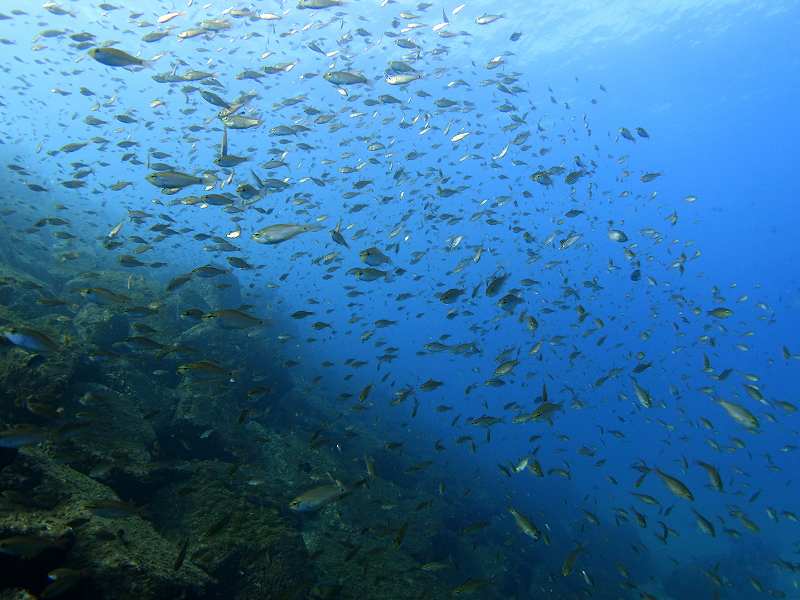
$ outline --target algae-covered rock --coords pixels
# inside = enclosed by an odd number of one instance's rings
[[[214,277],[202,277],[196,274],[192,276],[190,281],[173,292],[167,300],[167,304],[174,303],[179,311],[194,307],[204,310],[215,310],[225,308],[238,308],[242,303],[241,289],[237,276],[229,270],[225,273]],[[227,270],[223,265],[211,265],[221,270]]]
[[[74,386],[71,390],[82,410],[88,413],[89,424],[66,437],[63,444],[70,448],[72,455],[80,455],[80,463],[92,466],[92,475],[105,482],[103,474],[111,470],[127,472],[133,477],[139,473],[146,473],[151,467],[151,453],[157,436],[150,422],[146,419],[136,397],[128,390],[124,393],[98,383],[88,383]],[[120,382],[121,388],[126,383]]]
[[[112,344],[123,341],[128,335],[129,329],[129,319],[115,307],[100,306],[92,303],[85,303],[74,317],[72,323],[78,337],[90,347],[99,348],[109,348]]]
[[[14,347],[0,347],[0,420],[10,423],[37,423],[59,418],[62,414],[69,387],[76,367],[75,356],[66,351],[49,354],[38,354]]]
[[[36,600],[36,597],[26,590],[22,589],[9,589],[7,590],[0,591],[0,600]]]
[[[10,321],[29,320],[53,312],[53,307],[40,304],[40,299],[45,296],[51,296],[48,287],[42,282],[34,278],[29,274],[11,268],[7,265],[0,263],[0,318]]]
[[[9,465],[0,471],[0,486],[4,491],[0,516],[0,538],[5,539],[14,536],[34,536],[38,539],[52,540],[54,547],[60,554],[26,558],[23,565],[28,577],[43,560],[42,569],[62,567],[82,570],[86,580],[80,583],[87,591],[86,597],[101,599],[138,600],[173,598],[199,598],[212,579],[188,558],[176,569],[179,546],[160,536],[148,520],[146,511],[120,504],[117,510],[99,509],[96,503],[117,500],[111,489],[68,467],[51,461],[39,450],[25,450]],[[4,569],[19,562],[19,557],[0,554]],[[39,497],[39,503],[27,502],[28,497]]]
[[[307,598],[314,580],[314,571],[300,533],[292,519],[275,499],[252,483],[237,480],[231,465],[216,461],[196,461],[185,467],[183,475],[190,476],[171,486],[165,487],[152,497],[151,504],[156,524],[164,532],[172,532],[177,539],[186,531],[192,532],[189,557],[219,582],[212,590],[220,597],[242,600],[301,600]]]
[[[36,252],[22,252],[13,250],[6,253],[3,260],[0,260],[0,305],[13,307],[19,314],[23,314],[27,311],[32,310],[38,311],[46,308],[35,301],[42,296],[51,296],[58,291],[58,284],[59,275],[63,276],[67,270],[53,269],[48,260]]]

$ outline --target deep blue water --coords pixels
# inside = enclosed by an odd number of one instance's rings
[[[167,262],[165,268],[131,270],[163,284],[206,262],[226,267],[227,253],[207,252],[194,232],[223,236],[241,227],[234,254],[264,269],[237,272],[250,312],[277,324],[253,335],[291,335],[279,358],[300,363],[289,370],[296,393],[337,409],[345,423],[380,440],[404,442],[401,453],[341,440],[341,451],[355,460],[367,452],[382,466],[434,461],[429,471],[399,478],[408,489],[460,499],[439,527],[455,532],[475,521],[491,522],[476,540],[457,535],[460,544],[487,544],[480,576],[494,583],[530,578],[526,564],[538,565],[529,597],[759,598],[751,576],[775,597],[798,598],[798,523],[783,511],[799,512],[797,430],[800,287],[795,237],[800,225],[796,157],[800,81],[797,3],[727,1],[642,3],[470,2],[454,16],[455,5],[357,2],[317,11],[263,1],[247,7],[283,16],[274,22],[225,17],[220,3],[177,7],[147,0],[136,5],[143,15],[130,20],[128,8],[103,13],[93,2],[64,2],[74,16],[56,16],[33,4],[15,3],[27,13],[0,22],[2,46],[3,163],[23,166],[29,177],[5,170],[1,202],[10,209],[2,236],[22,252],[43,242],[55,257],[66,249],[88,252],[82,270],[123,270],[116,257],[133,249],[132,234],[153,240],[150,228],[162,213],[194,231],[159,242],[141,260]],[[197,185],[168,197],[145,180],[149,150],[171,153],[165,161],[187,173],[214,170],[226,192],[260,177],[288,178],[288,188],[228,214],[221,207],[169,206],[171,199],[202,193]],[[216,108],[179,83],[156,83],[151,76],[173,70],[208,70],[222,86],[212,90],[229,101],[251,89],[259,95],[240,112],[263,119],[257,128],[228,131],[231,153],[252,158],[232,171],[214,166],[222,133]],[[110,68],[71,46],[67,34],[82,31],[146,60],[164,54],[144,69]],[[276,223],[320,223],[323,228],[270,247],[249,239],[254,230]],[[391,258],[388,280],[360,281],[347,271],[362,266],[358,251],[376,245]],[[38,217],[67,214],[77,241],[55,241],[48,231],[24,232]],[[173,8],[186,12],[167,24],[175,29],[160,42],[144,44],[139,20],[153,21]],[[677,478],[693,492],[693,501],[674,496],[652,471],[637,489],[637,461]],[[536,407],[545,384],[550,401],[564,404],[552,419],[514,425],[512,418]],[[405,86],[389,86],[383,78],[388,60],[407,60],[422,76]],[[181,41],[176,35],[205,18],[228,18],[231,29]],[[507,510],[510,505],[531,518],[550,539],[550,546],[522,535]],[[480,351],[470,356],[426,352],[423,346],[446,335],[446,344],[473,342]],[[370,83],[341,86],[347,97],[320,76],[330,69],[362,72]],[[718,398],[744,406],[759,419],[754,431],[728,417]],[[235,78],[244,70],[297,60],[292,69],[254,81]],[[497,386],[487,385],[504,349],[520,362]],[[76,160],[93,169],[82,189],[66,189]],[[541,463],[544,474],[502,472],[526,456]],[[100,241],[123,219],[122,248],[106,252]],[[724,492],[714,491],[698,461],[714,464],[724,481]],[[501,271],[510,275],[498,297],[486,297],[486,282]],[[69,155],[52,151],[96,136],[107,138]],[[265,171],[270,149],[285,153],[287,168]],[[568,577],[561,574],[565,556],[579,545],[585,547]],[[310,129],[294,135],[272,136],[269,128],[294,123]],[[548,187],[531,180],[533,173],[563,166]],[[496,302],[514,289],[522,302],[510,314]],[[699,531],[693,509],[715,523],[716,538]],[[484,414],[504,419],[489,431],[468,422]],[[653,396],[650,409],[637,402],[632,377]],[[399,49],[387,32],[414,39],[420,51]],[[432,32],[445,8],[454,38]],[[140,225],[127,220],[128,210],[145,210],[157,217]],[[350,249],[335,244],[328,232],[340,221]],[[435,296],[453,287],[465,292],[449,306]],[[415,390],[399,407],[390,403],[394,393],[409,386]],[[333,114],[338,131],[313,121],[320,113]],[[335,272],[314,260],[336,250]],[[383,93],[397,96],[401,104],[368,103]],[[624,565],[634,586],[623,588],[616,564]],[[65,35],[36,40],[37,32],[64,28]],[[482,14],[505,14],[493,24],[475,24]],[[234,345],[220,363],[242,363]],[[765,401],[748,396],[743,384],[757,385]],[[625,231],[627,242],[609,240],[609,228]],[[707,312],[722,305],[734,311],[728,319]],[[519,317],[524,312],[539,321],[533,333]],[[344,196],[358,180],[369,180],[352,199]],[[297,105],[275,108],[276,102],[303,94]],[[573,232],[582,238],[564,250],[558,244]],[[328,58],[308,48],[311,41],[336,54]],[[660,505],[643,504],[631,492],[651,495]],[[316,315],[295,322],[288,316],[301,309]],[[428,378],[443,384],[432,392],[419,389]],[[83,121],[88,114],[108,122],[92,128]],[[453,109],[435,106],[440,97],[458,102]],[[583,175],[571,186],[563,178],[576,169]],[[127,125],[113,119],[123,112],[138,120]],[[25,183],[39,183],[51,191],[32,193]],[[638,527],[633,509],[647,516],[647,527]],[[118,192],[108,188],[119,180],[133,183]],[[500,68],[485,68],[496,55],[504,59]],[[131,150],[114,145],[124,139],[137,142]],[[397,322],[385,328],[373,326],[379,318]],[[524,144],[511,143],[522,132],[531,132]],[[437,187],[462,190],[442,198]],[[760,528],[747,530],[739,512]],[[661,173],[651,182],[640,181],[644,173]],[[355,370],[346,359],[368,361]],[[405,23],[423,24],[400,34]],[[372,384],[364,403],[357,395]],[[316,332],[314,320],[331,326]]]

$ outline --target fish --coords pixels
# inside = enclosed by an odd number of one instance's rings
[[[49,430],[31,425],[18,425],[10,429],[0,430],[0,448],[6,448],[17,449],[33,445],[37,445],[48,440],[52,434]]]
[[[491,14],[485,13],[475,18],[475,23],[479,25],[485,25],[493,23],[506,17],[502,14]]]
[[[488,581],[482,579],[470,578],[460,584],[454,587],[451,592],[451,595],[455,597],[466,595],[472,595],[488,586]]]
[[[348,494],[351,490],[342,484],[337,482],[332,484],[315,487],[299,495],[289,502],[289,507],[292,511],[304,513],[305,512],[315,512],[328,505],[339,500]]]
[[[331,237],[335,243],[345,247],[345,248],[349,248],[348,244],[341,232],[341,221],[340,219],[335,228],[330,231]]]
[[[710,464],[702,461],[696,461],[696,464],[704,469],[707,473],[711,484],[713,488],[717,491],[724,492],[722,480],[718,471],[717,468]]]
[[[658,469],[654,470],[658,476],[670,491],[675,495],[686,500],[693,501],[694,497],[692,493],[686,485],[678,479]]]
[[[181,375],[192,377],[204,380],[218,380],[224,378],[231,378],[234,374],[224,367],[208,360],[202,360],[183,364],[177,367],[176,372]]]
[[[158,17],[157,22],[160,24],[164,24],[180,16],[184,16],[186,12],[180,11],[172,11],[162,15]]]
[[[623,231],[616,229],[610,229],[608,232],[608,238],[612,241],[623,243],[628,241],[628,237]]]
[[[34,329],[26,327],[8,327],[0,330],[0,338],[4,339],[11,344],[32,352],[51,353],[58,352],[62,347],[46,334]]]
[[[344,4],[344,0],[298,0],[297,7],[299,9],[313,9],[317,10],[340,6]]]
[[[20,535],[0,539],[0,554],[17,557],[28,560],[33,560],[48,550],[57,550],[64,551],[69,548],[72,544],[71,540],[67,537],[54,539],[32,535]]]
[[[503,362],[496,367],[494,371],[494,376],[504,376],[510,374],[519,363],[519,361],[515,359],[511,359]]]
[[[238,130],[247,129],[258,127],[262,124],[262,120],[254,117],[250,117],[242,115],[226,115],[220,119],[224,126],[227,128]]]
[[[501,290],[508,278],[509,278],[510,274],[506,273],[501,274],[492,276],[486,283],[486,295],[489,297],[493,297],[497,295]]]
[[[185,275],[180,275],[174,278],[168,283],[166,287],[166,291],[169,292],[173,291],[191,281],[192,275],[190,274],[183,274]]]
[[[459,288],[451,288],[437,295],[440,301],[445,304],[452,304],[456,302],[460,296],[464,294],[466,290]]]
[[[452,568],[451,564],[444,562],[436,561],[432,561],[420,565],[420,569],[425,572],[437,572],[445,570]]]
[[[131,55],[119,49],[112,47],[96,47],[89,50],[88,55],[98,62],[107,66],[116,68],[119,67],[127,68],[134,67],[146,67],[149,63],[144,60]]]
[[[509,507],[508,511],[512,516],[519,529],[526,535],[536,541],[538,541],[541,537],[541,532],[532,521],[513,507]]]
[[[260,326],[265,324],[264,320],[258,318],[236,309],[220,309],[222,310],[213,311],[202,315],[201,318],[207,320],[213,320],[224,328],[231,329],[246,329]]]
[[[109,519],[116,519],[132,517],[137,517],[142,515],[142,510],[138,507],[132,504],[115,500],[99,500],[90,502],[85,505],[87,509],[97,516]]]
[[[414,72],[412,73],[390,73],[385,76],[385,80],[388,85],[399,86],[407,85],[422,78],[422,74]]]
[[[387,271],[369,267],[371,268],[353,268],[347,271],[347,275],[353,275],[357,279],[361,281],[375,281],[379,279],[389,280],[390,273]]]
[[[582,545],[578,545],[577,547],[568,553],[562,565],[561,574],[565,577],[569,576],[572,572],[575,564],[580,554],[584,552],[586,548]]]
[[[648,183],[655,180],[663,174],[659,172],[648,172],[650,173],[644,173],[640,178],[641,183]]]
[[[390,262],[390,259],[377,248],[375,247],[371,247],[359,252],[359,257],[361,261],[373,267],[377,267]]]
[[[366,77],[361,73],[346,71],[328,71],[323,74],[323,79],[335,85],[351,85],[367,83]]]
[[[724,400],[725,399],[718,399],[717,402],[733,420],[748,429],[752,431],[758,430],[760,425],[758,419],[746,408],[740,404]]]
[[[209,278],[227,274],[229,272],[225,269],[219,268],[213,265],[207,264],[209,265],[203,265],[195,268],[191,270],[191,275],[196,276],[203,278]]]
[[[634,387],[635,394],[641,405],[645,408],[652,408],[652,399],[648,391],[640,386],[636,381],[636,380],[632,378],[632,382]]]
[[[319,231],[323,227],[313,224],[275,224],[263,228],[253,233],[250,237],[256,242],[262,244],[268,244],[272,245],[284,242],[304,233]]]
[[[487,415],[482,416],[469,419],[469,423],[476,426],[485,427],[490,427],[504,422],[503,418],[494,417]]]
[[[88,575],[88,571],[84,569],[78,570],[61,567],[53,570],[48,573],[48,578],[52,583],[48,584],[42,591],[39,597],[45,600],[60,597],[77,587]]]
[[[144,178],[155,186],[164,189],[181,189],[195,185],[207,185],[211,182],[208,176],[199,177],[176,171],[157,171],[149,174]]]
[[[200,90],[200,94],[203,99],[207,102],[211,104],[220,108],[227,109],[230,107],[230,103],[218,95],[213,92],[209,90]]]
[[[707,519],[697,511],[693,509],[694,514],[699,528],[702,532],[712,537],[716,537],[716,533],[715,528],[712,522]]]
[[[179,551],[173,566],[173,571],[178,571],[184,563],[187,553],[190,539],[187,535],[182,541],[180,546]]]

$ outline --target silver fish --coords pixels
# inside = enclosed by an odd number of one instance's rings
[[[321,230],[323,228],[319,225],[307,224],[276,224],[261,229],[252,234],[251,238],[258,243],[265,244],[277,244],[286,241],[303,233]]]

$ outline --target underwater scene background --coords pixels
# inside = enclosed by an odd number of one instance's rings
[[[0,5],[0,179],[0,598],[373,599],[712,599],[800,598],[800,491],[797,480],[800,347],[800,271],[797,267],[800,8],[796,2],[719,0],[425,3],[400,1],[121,2],[8,0]]]

